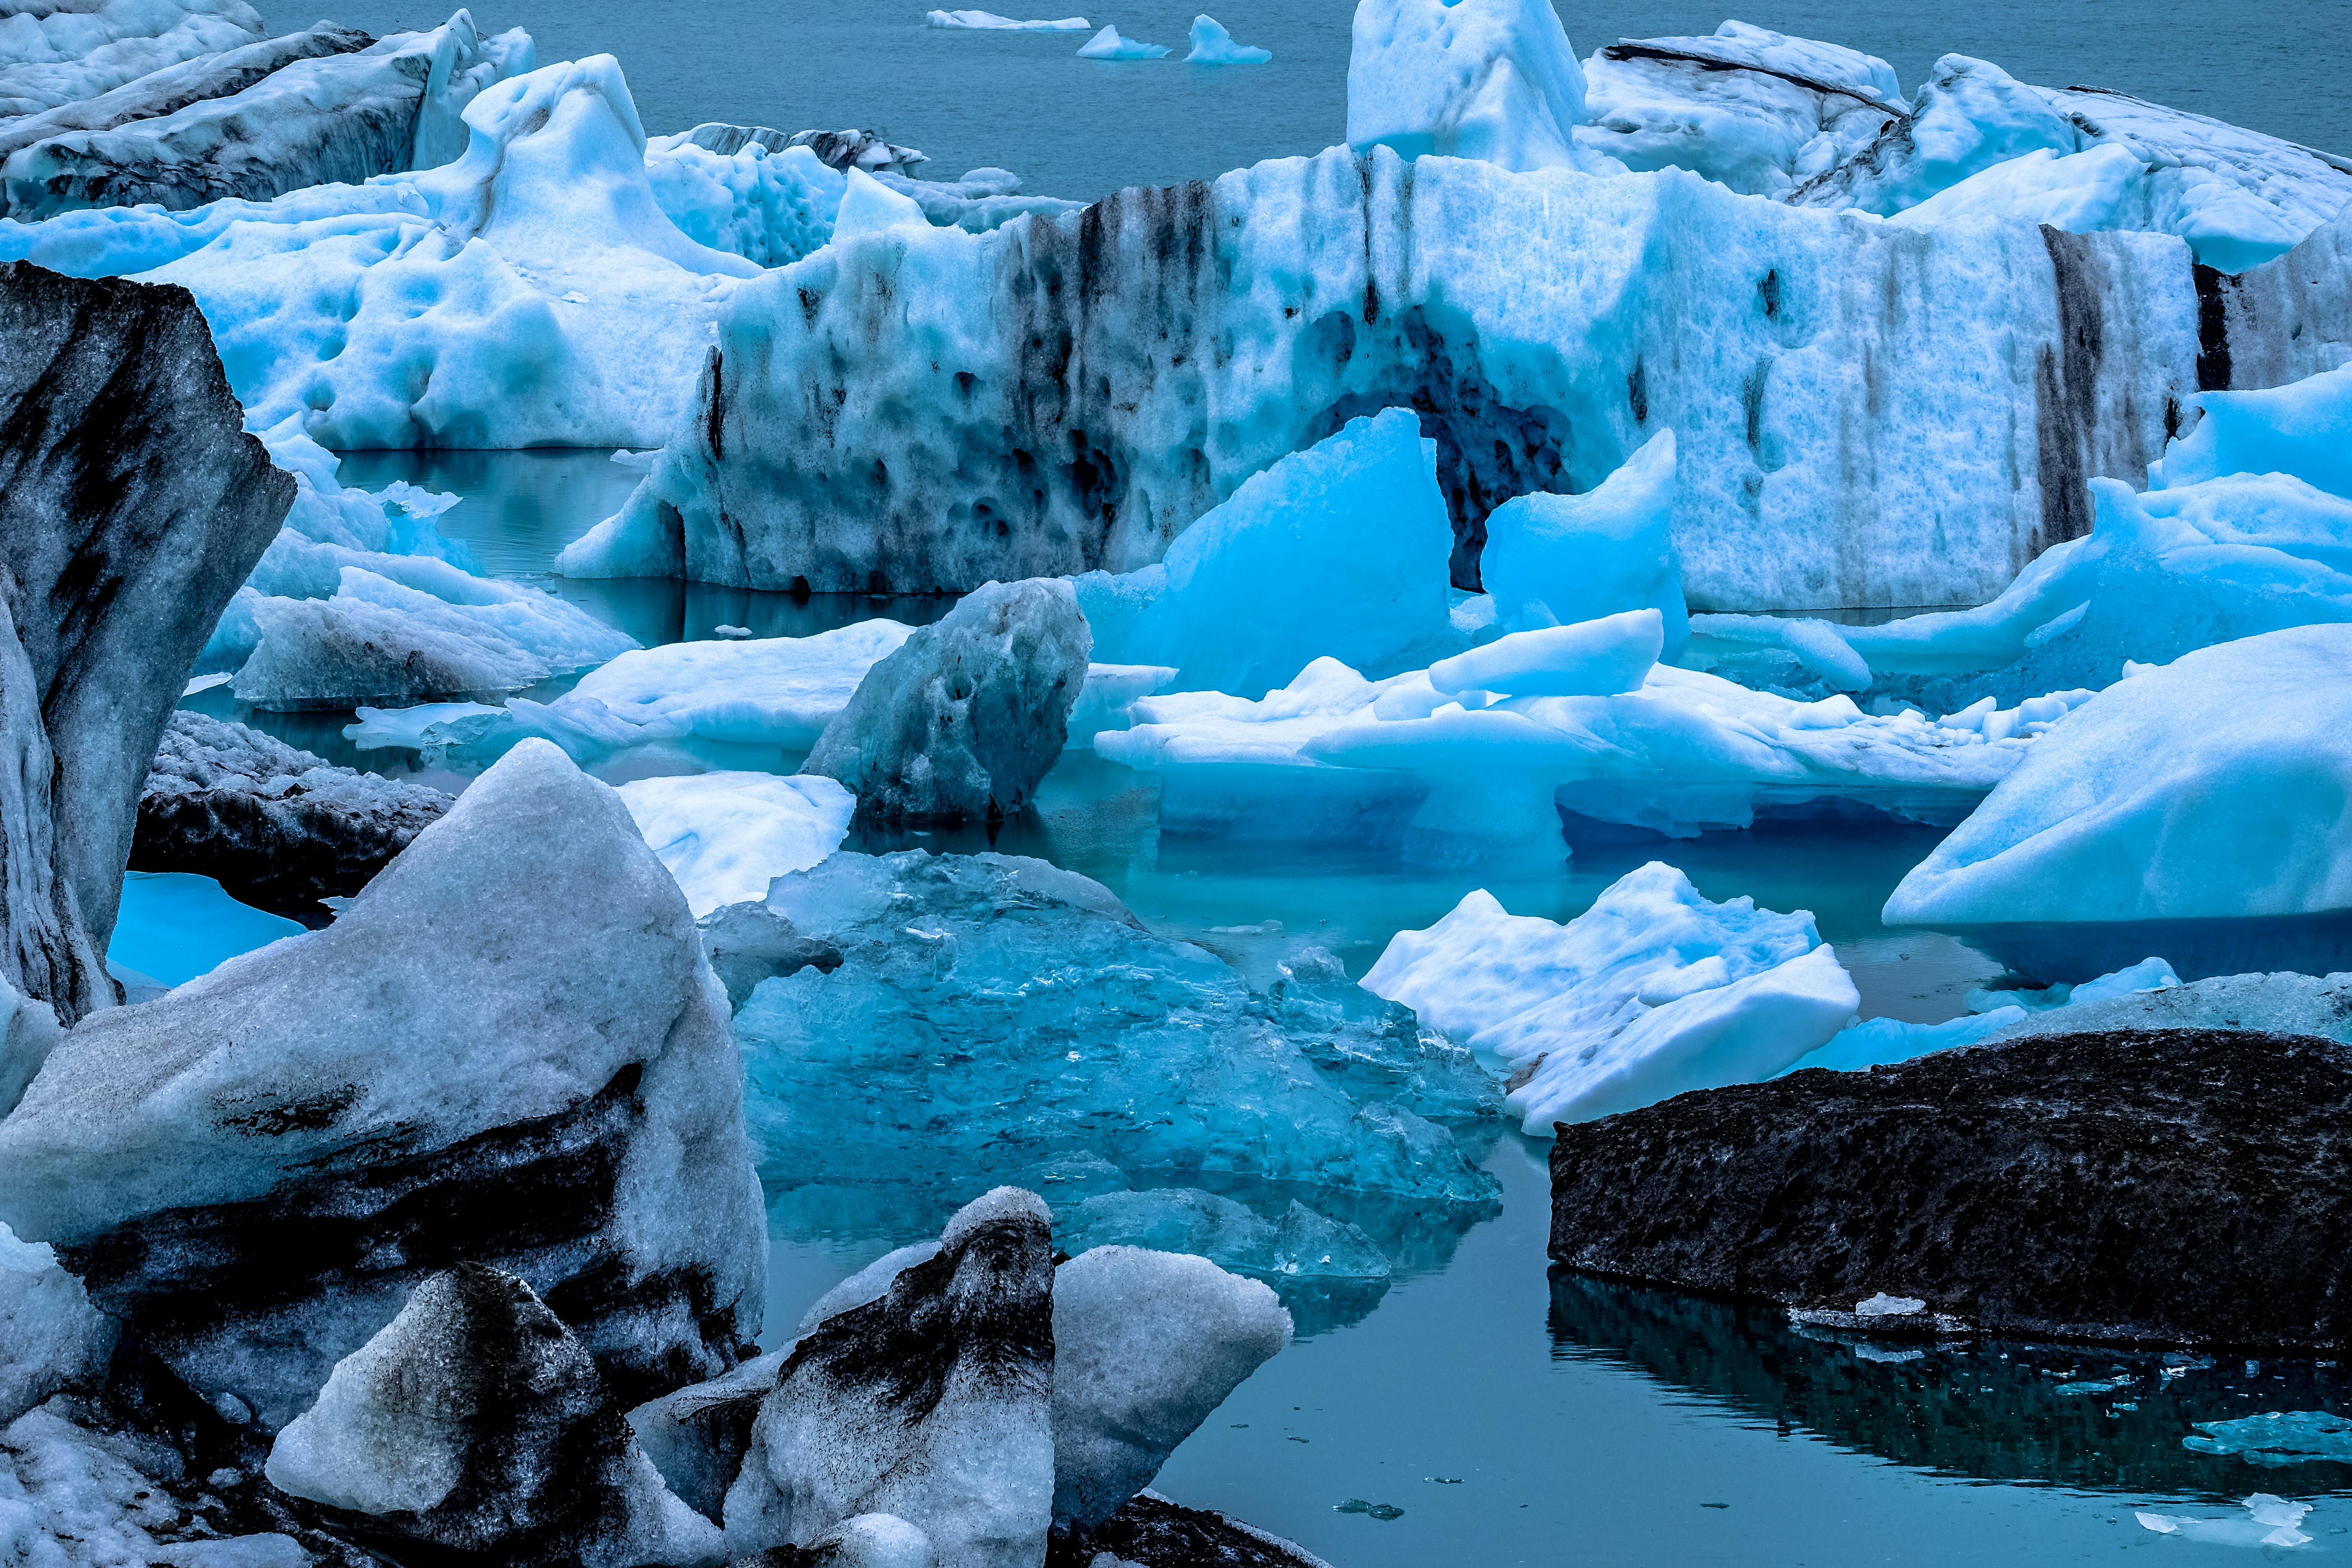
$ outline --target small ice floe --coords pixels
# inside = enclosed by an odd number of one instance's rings
[[[1210,934],[1223,935],[1280,935],[1284,929],[1281,921],[1271,919],[1254,924],[1221,926],[1208,928]]]
[[[1856,1303],[1854,1316],[1868,1319],[1895,1315],[1907,1315],[1920,1313],[1927,1304],[1921,1299],[1894,1296],[1882,1291]]]
[[[1142,42],[1123,37],[1114,26],[1106,26],[1077,52],[1082,58],[1118,60],[1160,59],[1170,52],[1168,47]]]
[[[715,637],[730,639],[745,639],[753,637],[753,631],[747,626],[722,623],[715,625],[712,628],[712,632]]]
[[[2291,1502],[2271,1494],[2255,1494],[2242,1500],[2246,1516],[2205,1520],[2139,1510],[2134,1516],[2142,1528],[2156,1533],[2213,1544],[2252,1547],[2302,1548],[2313,1539],[2298,1527],[2310,1510],[2309,1504]]]
[[[611,461],[625,468],[642,472],[649,472],[660,453],[660,448],[635,450],[624,447],[614,450],[611,456]]]
[[[2130,1375],[2121,1375],[2109,1380],[2082,1380],[2063,1382],[2054,1386],[2051,1392],[2056,1395],[2068,1396],[2107,1394],[2129,1387],[2135,1380]]]
[[[2183,1446],[2192,1451],[2215,1455],[2233,1455],[2255,1465],[2276,1467],[2321,1460],[2352,1463],[2352,1418],[2318,1411],[2272,1412],[2231,1420],[2191,1423],[2198,1430],[2183,1439]]]
[[[234,679],[235,671],[220,671],[196,676],[188,681],[184,690],[184,698],[226,684]]]

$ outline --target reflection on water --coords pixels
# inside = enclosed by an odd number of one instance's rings
[[[2281,1471],[2182,1447],[2195,1422],[2227,1420],[2270,1410],[2352,1411],[2352,1375],[2332,1363],[2205,1356],[1989,1340],[1901,1342],[1794,1325],[1777,1305],[1720,1301],[1553,1269],[1549,1323],[1558,1356],[1620,1361],[1668,1385],[1781,1431],[1801,1430],[1908,1468],[1974,1479],[2225,1500],[2282,1487]],[[2300,1466],[2290,1482],[2299,1494],[2352,1489],[2352,1464],[2320,1462]]]

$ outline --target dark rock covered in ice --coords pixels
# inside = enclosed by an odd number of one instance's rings
[[[530,740],[509,753],[359,894],[334,926],[247,954],[152,1003],[89,1017],[60,1042],[0,1131],[0,1218],[25,1238],[49,1241],[100,1304],[205,1399],[233,1395],[273,1431],[307,1405],[334,1363],[387,1323],[424,1278],[467,1261],[520,1275],[576,1334],[628,1405],[731,1369],[760,1323],[766,1237],[740,1101],[741,1064],[683,898],[611,789],[584,776],[551,744]]]
[[[325,897],[353,895],[421,831],[450,808],[452,797],[423,785],[340,767],[241,724],[183,710],[173,712],[140,800],[131,869],[193,872],[212,878],[244,901],[272,909],[299,910]]]
[[[1611,1119],[1561,1127],[1552,1155],[1552,1258],[1577,1269],[1846,1314],[1881,1294],[1924,1302],[1920,1321],[1943,1313],[1990,1332],[2116,1342],[2181,1342],[2336,1352],[2352,1341],[2352,1047],[2330,1040],[2224,1029],[2117,1028],[1947,1051],[1864,1072],[1803,1071],[1767,1083],[1697,1091]]]
[[[1129,1501],[1081,1544],[1057,1541],[1046,1562],[1046,1568],[1106,1568],[1105,1557],[1125,1568],[1331,1568],[1323,1560],[1291,1542],[1212,1510],[1187,1508],[1148,1490]]]
[[[186,290],[117,280],[79,281],[21,262],[0,268],[0,717],[4,717],[7,786],[0,791],[0,842],[6,846],[0,976],[70,1021],[117,998],[99,962],[112,931],[140,791],[167,717],[217,616],[281,525],[296,489],[243,425],[205,321]]]
[[[934,1258],[898,1273],[879,1298],[825,1320],[794,1345],[754,1425],[750,1453],[724,1503],[728,1549],[740,1556],[780,1546],[814,1547],[822,1536],[861,1515],[891,1514],[924,1533],[940,1563],[989,1568],[1027,1568],[1044,1558],[1055,1490],[1053,1263],[1047,1208],[1033,1194],[1002,1187],[965,1206],[946,1227]]]
[[[1020,810],[1065,748],[1069,715],[1085,680],[1093,637],[1069,584],[1055,578],[986,584],[876,664],[821,735],[801,772],[832,776],[857,795],[860,820],[885,822],[997,821]]]
[[[328,1506],[353,1536],[418,1544],[501,1564],[625,1568],[648,1563],[715,1563],[720,1555],[718,1528],[671,1496],[636,1443],[593,1356],[520,1279],[474,1263],[425,1279],[394,1320],[335,1367],[314,1405],[277,1436],[265,1473],[284,1492]]]

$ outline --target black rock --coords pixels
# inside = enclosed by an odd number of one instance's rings
[[[241,724],[181,710],[173,713],[139,804],[130,866],[137,870],[193,872],[215,879],[234,896],[266,908],[300,911],[325,897],[354,895],[422,830],[449,809],[453,797],[435,789],[338,766]]]
[[[1810,1309],[1848,1310],[1877,1293],[1913,1298],[1988,1332],[2106,1342],[2335,1351],[2352,1342],[2352,1046],[2314,1038],[2233,1030],[2121,1030],[2030,1037],[1851,1074],[1812,1069],[1767,1083],[1698,1091],[1603,1121],[1561,1127],[1552,1155],[1551,1257],[1578,1269]]]
[[[69,1021],[119,998],[100,961],[114,924],[140,791],[167,717],[220,613],[278,530],[296,489],[243,425],[205,323],[186,289],[112,279],[82,280],[17,262],[0,268],[0,588],[13,635],[0,636],[0,708],[8,784],[0,791],[0,842],[6,846],[6,887],[0,890],[0,963],[7,979]]]
[[[1059,1542],[1046,1559],[1046,1568],[1087,1568],[1106,1552],[1136,1568],[1328,1568],[1328,1564],[1294,1543],[1213,1511],[1184,1507],[1148,1490],[1138,1495],[1089,1536],[1082,1548]]]

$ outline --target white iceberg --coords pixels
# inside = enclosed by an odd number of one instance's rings
[[[1190,62],[1215,65],[1269,63],[1273,57],[1271,51],[1263,47],[1237,44],[1223,26],[1206,15],[1196,16],[1191,28],[1191,50],[1186,58]]]
[[[2136,1510],[2134,1518],[2144,1530],[2202,1543],[2253,1548],[2295,1549],[2309,1545],[2312,1538],[2299,1527],[2312,1505],[2289,1501],[2271,1494],[2255,1494],[2243,1500],[2244,1516],[2210,1519],[2147,1510]]]
[[[2261,390],[2201,392],[2189,399],[2201,416],[2187,433],[2168,445],[2162,458],[2149,465],[2150,489],[2185,489],[2204,481],[2241,475],[2286,475],[2335,497],[2352,500],[2352,363],[2280,386]]]
[[[92,98],[174,64],[251,44],[264,37],[268,26],[246,0],[106,0],[98,4],[15,5],[0,20],[0,119],[34,114],[72,101]]]
[[[1689,637],[1680,560],[1673,541],[1676,447],[1673,432],[1662,429],[1598,486],[1578,496],[1535,492],[1515,497],[1488,514],[1480,567],[1483,582],[1505,626],[1576,623],[1653,605],[1663,617],[1664,658],[1675,662]]]
[[[1549,0],[1363,0],[1355,11],[1349,72],[1347,141],[1360,150],[1385,144],[1408,160],[1428,154],[1478,159],[1512,171],[1585,165],[1571,139],[1572,129],[1585,118],[1585,77]]]
[[[1115,26],[1107,26],[1077,51],[1080,58],[1108,60],[1135,60],[1158,58],[1169,54],[1169,47],[1126,38],[1119,35]]]
[[[750,771],[637,779],[619,785],[617,790],[648,845],[677,880],[697,920],[725,905],[763,898],[773,878],[815,865],[840,846],[848,830],[856,804],[855,796],[831,778],[815,775],[788,777]]]
[[[927,26],[935,28],[973,30],[1052,31],[1086,31],[1092,26],[1084,16],[1045,20],[1018,20],[975,9],[946,10],[934,9],[927,13]]]
[[[1555,1122],[1587,1121],[1644,1106],[1686,1090],[1761,1080],[1824,1043],[1853,1016],[1859,994],[1807,913],[1779,914],[1744,898],[1711,904],[1674,868],[1654,861],[1617,880],[1586,912],[1563,925],[1536,917],[1511,917],[1489,893],[1475,890],[1433,928],[1399,932],[1360,983],[1366,990],[1412,1007],[1423,1023],[1473,1048],[1495,1052],[1514,1068],[1513,1087],[1506,1101],[1531,1136],[1549,1136]]]

